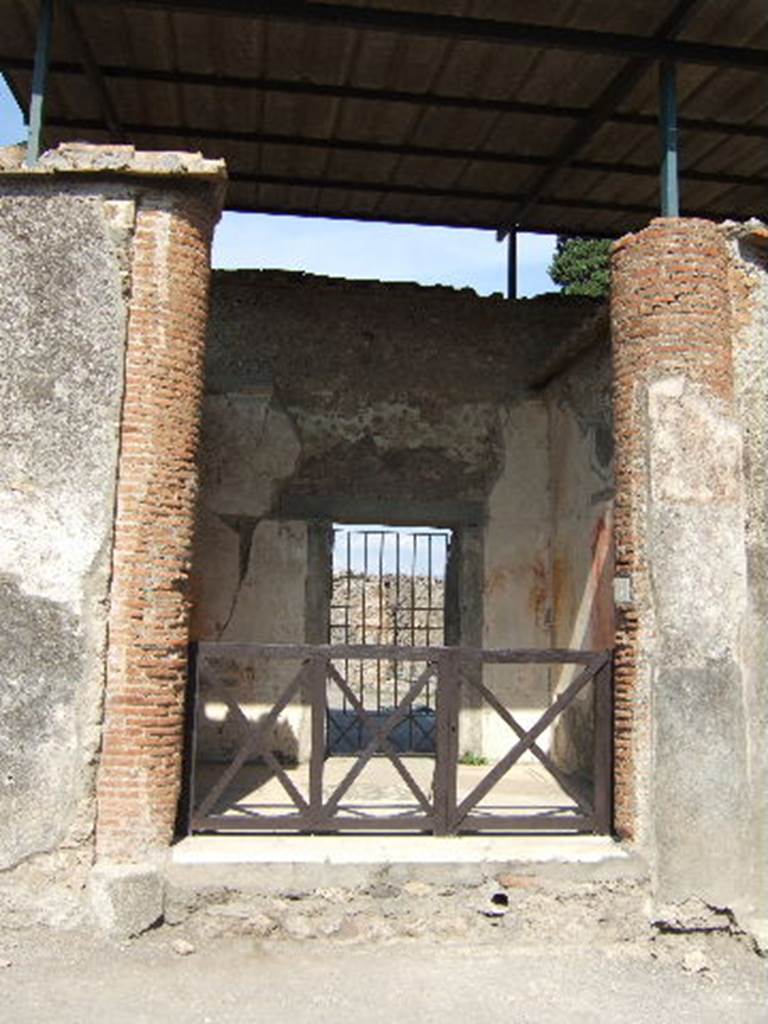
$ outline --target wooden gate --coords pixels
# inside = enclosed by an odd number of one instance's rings
[[[570,650],[486,650],[451,647],[412,647],[332,645],[274,645],[199,643],[193,651],[193,693],[199,696],[201,679],[221,665],[239,659],[256,659],[263,665],[299,662],[298,669],[266,713],[254,721],[244,700],[223,690],[217,696],[239,727],[240,739],[228,763],[217,766],[207,784],[201,781],[193,730],[188,780],[190,831],[288,831],[306,833],[330,833],[357,830],[380,832],[399,830],[447,835],[471,832],[548,831],[609,832],[611,823],[612,709],[611,653]],[[575,666],[575,675],[527,729],[483,679],[483,668],[496,665]],[[459,732],[461,708],[471,692],[488,705],[512,732],[516,741],[462,794],[457,786],[460,770]],[[383,719],[368,712],[337,666],[377,658],[424,662],[426,666]],[[564,771],[538,741],[589,685],[594,689],[591,705],[591,784]],[[414,778],[413,764],[390,742],[391,733],[406,719],[428,683],[436,691],[436,749],[430,786]],[[531,755],[571,803],[535,809],[501,807],[482,802],[526,753]],[[369,739],[341,778],[328,785],[327,706],[329,685],[337,687],[358,717]],[[387,758],[414,802],[406,807],[362,807],[345,801],[345,797],[375,755]],[[298,702],[306,709],[311,727],[304,793],[294,766],[288,765],[273,746],[275,729],[283,715]],[[284,808],[260,804],[258,798],[243,799],[249,784],[237,786],[250,764],[279,783],[288,802]]]

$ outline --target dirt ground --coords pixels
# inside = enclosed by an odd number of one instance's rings
[[[322,941],[295,943],[224,937],[196,944],[183,939],[179,929],[163,927],[129,943],[112,944],[92,934],[35,930],[7,932],[0,936],[0,1006],[3,1020],[17,1024],[253,1024],[262,1022],[358,1024],[457,1022],[464,1024],[583,1024],[691,1022],[697,1024],[766,1024],[768,1020],[768,962],[757,957],[745,943],[728,936],[662,936],[654,942],[618,944],[605,948],[498,947],[418,940],[375,944]]]

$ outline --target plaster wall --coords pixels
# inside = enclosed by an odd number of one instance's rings
[[[460,531],[460,641],[468,645],[549,647],[551,637],[551,502],[548,398],[530,391],[546,363],[557,362],[572,335],[595,317],[595,304],[553,297],[514,304],[447,289],[332,280],[293,274],[254,272],[214,272],[203,419],[201,503],[195,561],[193,634],[196,639],[254,641],[317,640],[315,614],[307,615],[322,564],[309,555],[305,524],[351,521],[454,526]],[[547,669],[488,669],[486,681],[526,720],[533,721],[548,702],[553,682]],[[495,712],[467,693],[462,718],[461,749],[494,759],[508,750],[513,736]],[[200,754],[209,758],[225,757],[238,737],[221,699],[225,675],[213,673],[206,680]],[[237,692],[253,721],[263,716],[268,698],[248,689],[253,679],[242,682]],[[290,743],[307,734],[307,716],[294,709]]]
[[[611,650],[614,638],[612,505],[613,497],[613,443],[611,404],[613,377],[609,346],[604,338],[562,371],[546,388],[549,423],[549,462],[551,486],[551,612],[551,642],[554,647],[593,650]],[[593,687],[588,685],[558,721],[553,748],[558,762],[565,771],[591,774]],[[575,669],[566,666],[552,670],[552,696],[561,692],[575,676]]]
[[[91,836],[94,814],[94,765],[99,745],[106,636],[106,618],[126,326],[125,273],[134,209],[133,199],[116,189],[40,181],[28,182],[0,177],[0,614],[3,622],[0,643],[0,869],[63,844],[74,846]]]
[[[193,366],[169,358],[193,318],[204,321],[207,262],[205,226],[216,216],[223,165],[184,154],[137,154],[131,146],[101,147],[65,143],[28,169],[18,148],[0,150],[0,424],[0,609],[5,623],[0,644],[0,868],[23,867],[2,877],[0,904],[21,907],[26,919],[64,920],[77,909],[97,822],[109,821],[95,789],[123,772],[123,785],[114,786],[123,824],[152,818],[160,802],[173,820],[179,772],[171,769],[182,750],[146,763],[174,735],[165,706],[155,712],[144,678],[113,712],[113,722],[122,719],[108,751],[104,723],[110,676],[125,668],[128,626],[144,663],[158,655],[163,682],[186,665],[172,660],[168,632],[156,643],[164,624],[184,634],[184,552],[176,572],[168,557],[181,533],[180,512],[194,501],[194,441]],[[123,566],[115,551],[131,548],[129,573],[152,563],[137,600],[114,586]],[[158,473],[157,451],[170,446],[177,494],[171,494]],[[158,762],[174,776],[166,790],[149,784]],[[135,467],[153,462],[147,491],[140,486]],[[153,525],[143,533],[137,507],[148,509]],[[141,355],[130,344],[142,335],[149,343]],[[131,850],[138,848],[140,827],[134,827]],[[153,411],[163,423],[146,430]]]
[[[483,594],[483,646],[503,648],[549,648],[551,637],[551,488],[549,458],[549,415],[546,401],[540,397],[526,397],[499,411],[504,457],[502,468],[488,497],[488,521],[485,529]],[[531,727],[549,702],[551,685],[548,667],[499,665],[485,666],[482,680],[524,726]],[[484,701],[481,706],[481,735],[478,753],[492,761],[504,756],[514,741],[513,734],[497,713]],[[541,743],[549,743],[547,733]]]
[[[615,249],[613,308],[617,438],[617,569],[623,594],[618,607],[617,723],[619,819],[623,830],[627,807],[634,808],[630,828],[652,864],[657,917],[677,927],[699,927],[727,910],[743,925],[765,912],[764,779],[760,776],[765,767],[763,562],[765,433],[764,351],[765,347],[765,274],[757,228],[718,227],[704,221],[656,220],[642,233],[622,239]]]
[[[750,839],[738,855],[748,882],[748,924],[764,945],[768,945],[768,834],[768,705],[768,497],[768,230],[760,224],[726,228],[729,253],[729,274],[732,309],[735,395],[741,432],[741,446],[745,493],[745,541],[747,604],[744,625],[739,638],[744,675],[743,708],[746,729],[744,775],[742,782],[748,798],[747,823]]]

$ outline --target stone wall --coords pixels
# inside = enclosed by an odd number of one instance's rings
[[[612,509],[613,505],[613,452],[612,401],[613,373],[607,331],[586,351],[577,356],[545,389],[549,410],[549,445],[552,515],[552,644],[556,647],[593,650],[611,650],[614,642]],[[559,721],[555,734],[554,752],[559,763],[566,771],[592,775],[593,703],[594,687],[586,687]],[[553,672],[552,695],[560,693],[576,674],[571,667]]]
[[[208,228],[217,208],[222,167],[191,156],[135,153],[131,147],[102,148],[67,145],[45,155],[33,171],[21,166],[19,151],[0,152],[0,336],[3,348],[0,513],[0,582],[4,621],[0,697],[0,868],[34,860],[34,855],[66,850],[88,863],[96,818],[95,779],[103,740],[102,724],[109,648],[113,674],[121,660],[120,618],[149,658],[149,618],[119,580],[151,558],[154,580],[141,591],[155,614],[184,579],[130,511],[131,501],[144,501],[155,530],[178,533],[174,510],[194,502],[194,450],[181,448],[175,405],[185,405],[192,434],[197,426],[185,392],[188,367],[172,365],[173,340],[185,327],[173,322],[173,307],[205,323],[204,294],[208,247],[201,249],[203,277],[184,261],[186,223],[192,235],[200,222],[179,212],[205,206]],[[166,725],[148,717],[146,734],[131,728],[132,778],[142,773],[143,736],[159,738]],[[145,484],[128,468],[131,461],[152,465]],[[163,446],[169,454],[167,481],[158,474]],[[180,752],[164,758],[177,775]],[[123,823],[142,810],[133,806],[124,810]],[[171,615],[183,631],[178,605]],[[62,883],[71,877],[59,867]]]
[[[0,322],[2,393],[0,530],[2,650],[0,657],[0,869],[37,853],[84,841],[92,833],[94,765],[99,746],[106,635],[106,622],[126,326],[125,271],[131,226],[122,219],[122,197],[85,187],[66,189],[47,179],[32,182],[6,177],[0,179]]]
[[[735,398],[742,437],[742,459],[745,493],[745,530],[747,609],[740,640],[744,685],[745,748],[747,753],[743,781],[746,798],[748,840],[738,859],[744,864],[745,883],[740,899],[743,922],[768,949],[768,877],[764,869],[768,859],[768,762],[768,525],[768,295],[768,229],[764,224],[728,225],[722,229],[728,248],[728,257]]]
[[[765,281],[756,249],[746,261],[726,232],[704,221],[657,220],[644,231],[619,242],[614,253],[613,321],[616,380],[616,561],[618,608],[616,701],[617,819],[622,835],[633,835],[650,854],[658,902],[679,904],[697,900],[750,917],[765,894],[759,875],[760,806],[756,798],[766,733],[758,711],[766,668],[755,632],[765,634],[759,566],[765,508],[761,493],[766,440],[764,413],[748,411],[756,397],[764,409],[763,377],[758,371],[765,342]]]
[[[459,531],[462,616],[456,640],[472,645],[549,647],[552,635],[551,564],[551,469],[549,461],[550,400],[536,388],[545,372],[551,377],[574,360],[573,346],[589,347],[606,326],[595,327],[596,303],[552,296],[512,303],[448,289],[333,280],[283,272],[214,272],[202,444],[202,489],[196,550],[193,634],[198,639],[267,642],[325,639],[327,632],[307,611],[312,581],[329,569],[312,557],[306,536],[306,522],[352,521],[455,526]],[[548,704],[555,681],[547,669],[488,668],[486,681],[528,721]],[[199,752],[218,759],[238,743],[219,681],[205,677]],[[495,758],[510,748],[512,735],[495,712],[471,699],[463,717],[461,748]],[[261,718],[269,705],[245,683],[229,693],[246,704],[251,719]],[[307,733],[307,716],[291,707],[291,744]],[[266,532],[272,538],[272,554],[254,544]],[[263,587],[265,599],[254,604],[255,587]]]
[[[488,521],[484,533],[484,572],[482,596],[482,646],[503,648],[551,647],[552,606],[551,593],[551,485],[549,461],[549,414],[546,401],[539,395],[528,395],[500,411],[500,426],[504,455],[503,464],[488,498]],[[483,668],[483,681],[526,728],[532,726],[551,698],[551,672],[547,667],[499,665]],[[505,754],[511,746],[512,734],[498,714],[484,701],[479,704],[479,736],[461,745],[494,761]],[[541,742],[549,742],[548,733]]]

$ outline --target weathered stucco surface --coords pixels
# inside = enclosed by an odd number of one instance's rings
[[[500,429],[504,455],[503,465],[488,498],[488,522],[485,530],[483,594],[483,647],[549,648],[551,635],[551,484],[549,468],[549,418],[547,406],[541,396],[522,399],[500,412]],[[524,726],[531,727],[550,700],[550,669],[540,666],[485,666],[482,679]],[[481,717],[482,735],[479,753],[495,761],[510,749],[511,731],[495,711],[483,701]]]
[[[561,348],[570,333],[593,314],[594,304],[549,297],[510,305],[501,299],[485,299],[452,289],[344,281],[284,273],[243,271],[214,273],[206,388],[212,396],[227,396],[229,429],[237,429],[232,396],[264,395],[273,389],[270,409],[285,410],[299,443],[298,460],[272,497],[285,500],[331,495],[391,502],[484,499],[501,467],[498,408],[521,395],[543,363]],[[213,437],[217,415],[211,403],[206,410],[206,433]],[[261,465],[256,475],[271,475],[272,469]]]
[[[712,399],[680,376],[655,379],[648,389],[649,449],[651,471],[648,534],[657,643],[654,676],[654,768],[651,799],[659,861],[659,896],[662,900],[702,891],[716,905],[733,905],[745,880],[732,869],[749,846],[749,797],[746,782],[746,723],[740,645],[747,602],[741,438],[737,422]],[[702,857],[701,846],[706,836],[717,837]]]
[[[321,640],[301,592],[324,567],[308,556],[305,522],[362,515],[361,521],[400,522],[458,524],[450,510],[471,503],[477,508],[477,525],[461,525],[460,620],[457,638],[469,645],[548,647],[552,628],[550,412],[554,402],[530,390],[548,365],[560,370],[573,362],[572,338],[586,334],[595,316],[595,304],[552,297],[513,304],[442,288],[342,281],[273,272],[214,273],[202,445],[202,487],[195,572],[196,608],[192,632],[196,638],[249,641]],[[253,720],[265,713],[269,694],[255,696],[253,671],[236,684],[237,673],[221,667],[220,680],[205,678],[201,755],[224,757],[237,739],[218,688],[234,686]],[[533,721],[549,701],[553,680],[548,669],[487,669],[487,681],[527,721]],[[461,749],[494,758],[508,750],[513,736],[495,712],[469,697],[462,718]],[[572,406],[588,405],[590,365]],[[297,719],[291,730],[291,750],[297,733],[306,734],[306,721]],[[601,443],[611,427],[600,422]],[[597,411],[577,411],[571,415],[598,416]],[[254,543],[262,533],[272,547]],[[572,541],[590,544],[586,533]],[[594,421],[582,429],[596,433]]]
[[[745,542],[747,605],[744,626],[739,637],[744,676],[743,714],[746,730],[744,749],[744,799],[748,833],[746,848],[739,851],[739,863],[748,862],[744,874],[749,887],[744,901],[749,907],[750,925],[764,947],[768,948],[768,825],[768,639],[768,230],[762,225],[728,230],[730,263],[735,391],[740,425],[746,509]]]
[[[549,453],[551,486],[552,646],[572,649],[607,650],[614,646],[612,504],[613,500],[612,369],[608,339],[603,337],[567,367],[545,389],[549,412]],[[591,774],[593,687],[586,687],[560,720],[555,732],[554,751],[563,769]],[[560,693],[574,676],[573,667],[553,671],[552,694]]]
[[[210,197],[213,214],[221,191],[223,164],[190,154],[137,154],[132,146],[100,147],[66,143],[27,169],[18,148],[0,150],[0,563],[0,612],[4,621],[0,661],[0,869],[8,869],[0,881],[0,905],[23,920],[68,921],[83,911],[84,874],[93,857],[96,775],[104,775],[103,710],[110,642],[114,648],[115,629],[108,629],[109,604],[114,611],[114,544],[120,534],[117,469],[121,452],[135,445],[150,453],[158,438],[134,429],[126,441],[127,337],[139,320],[158,350],[167,351],[166,313],[175,300],[180,279],[190,280],[190,263],[184,252],[165,276],[135,259],[140,224],[150,209],[161,226],[168,221],[173,204],[196,193]],[[161,297],[154,309],[132,305],[142,272]],[[122,735],[138,759],[143,755],[134,724]],[[140,367],[143,377],[152,377],[151,358]],[[122,519],[123,532],[136,536],[135,525]],[[154,647],[145,629],[142,652]],[[134,817],[145,811],[134,803],[129,810]],[[189,176],[182,186],[168,176]],[[157,249],[170,252],[164,235]],[[207,249],[202,270],[208,275]]]
[[[129,199],[84,187],[26,186],[0,178],[0,342],[2,346],[0,440],[0,613],[3,623],[0,663],[0,868],[89,835],[92,827],[93,766],[98,746],[104,666],[105,625],[125,335],[124,269],[134,204]]]
[[[674,928],[710,927],[729,913],[756,934],[766,917],[765,777],[766,761],[765,574],[766,344],[765,229],[757,225],[716,227],[704,221],[657,220],[640,234],[623,239],[615,248],[613,290],[617,403],[617,557],[622,595],[619,602],[621,672],[617,717],[632,745],[623,738],[617,769],[622,786],[622,815],[633,806],[633,832],[652,865],[657,917]]]

